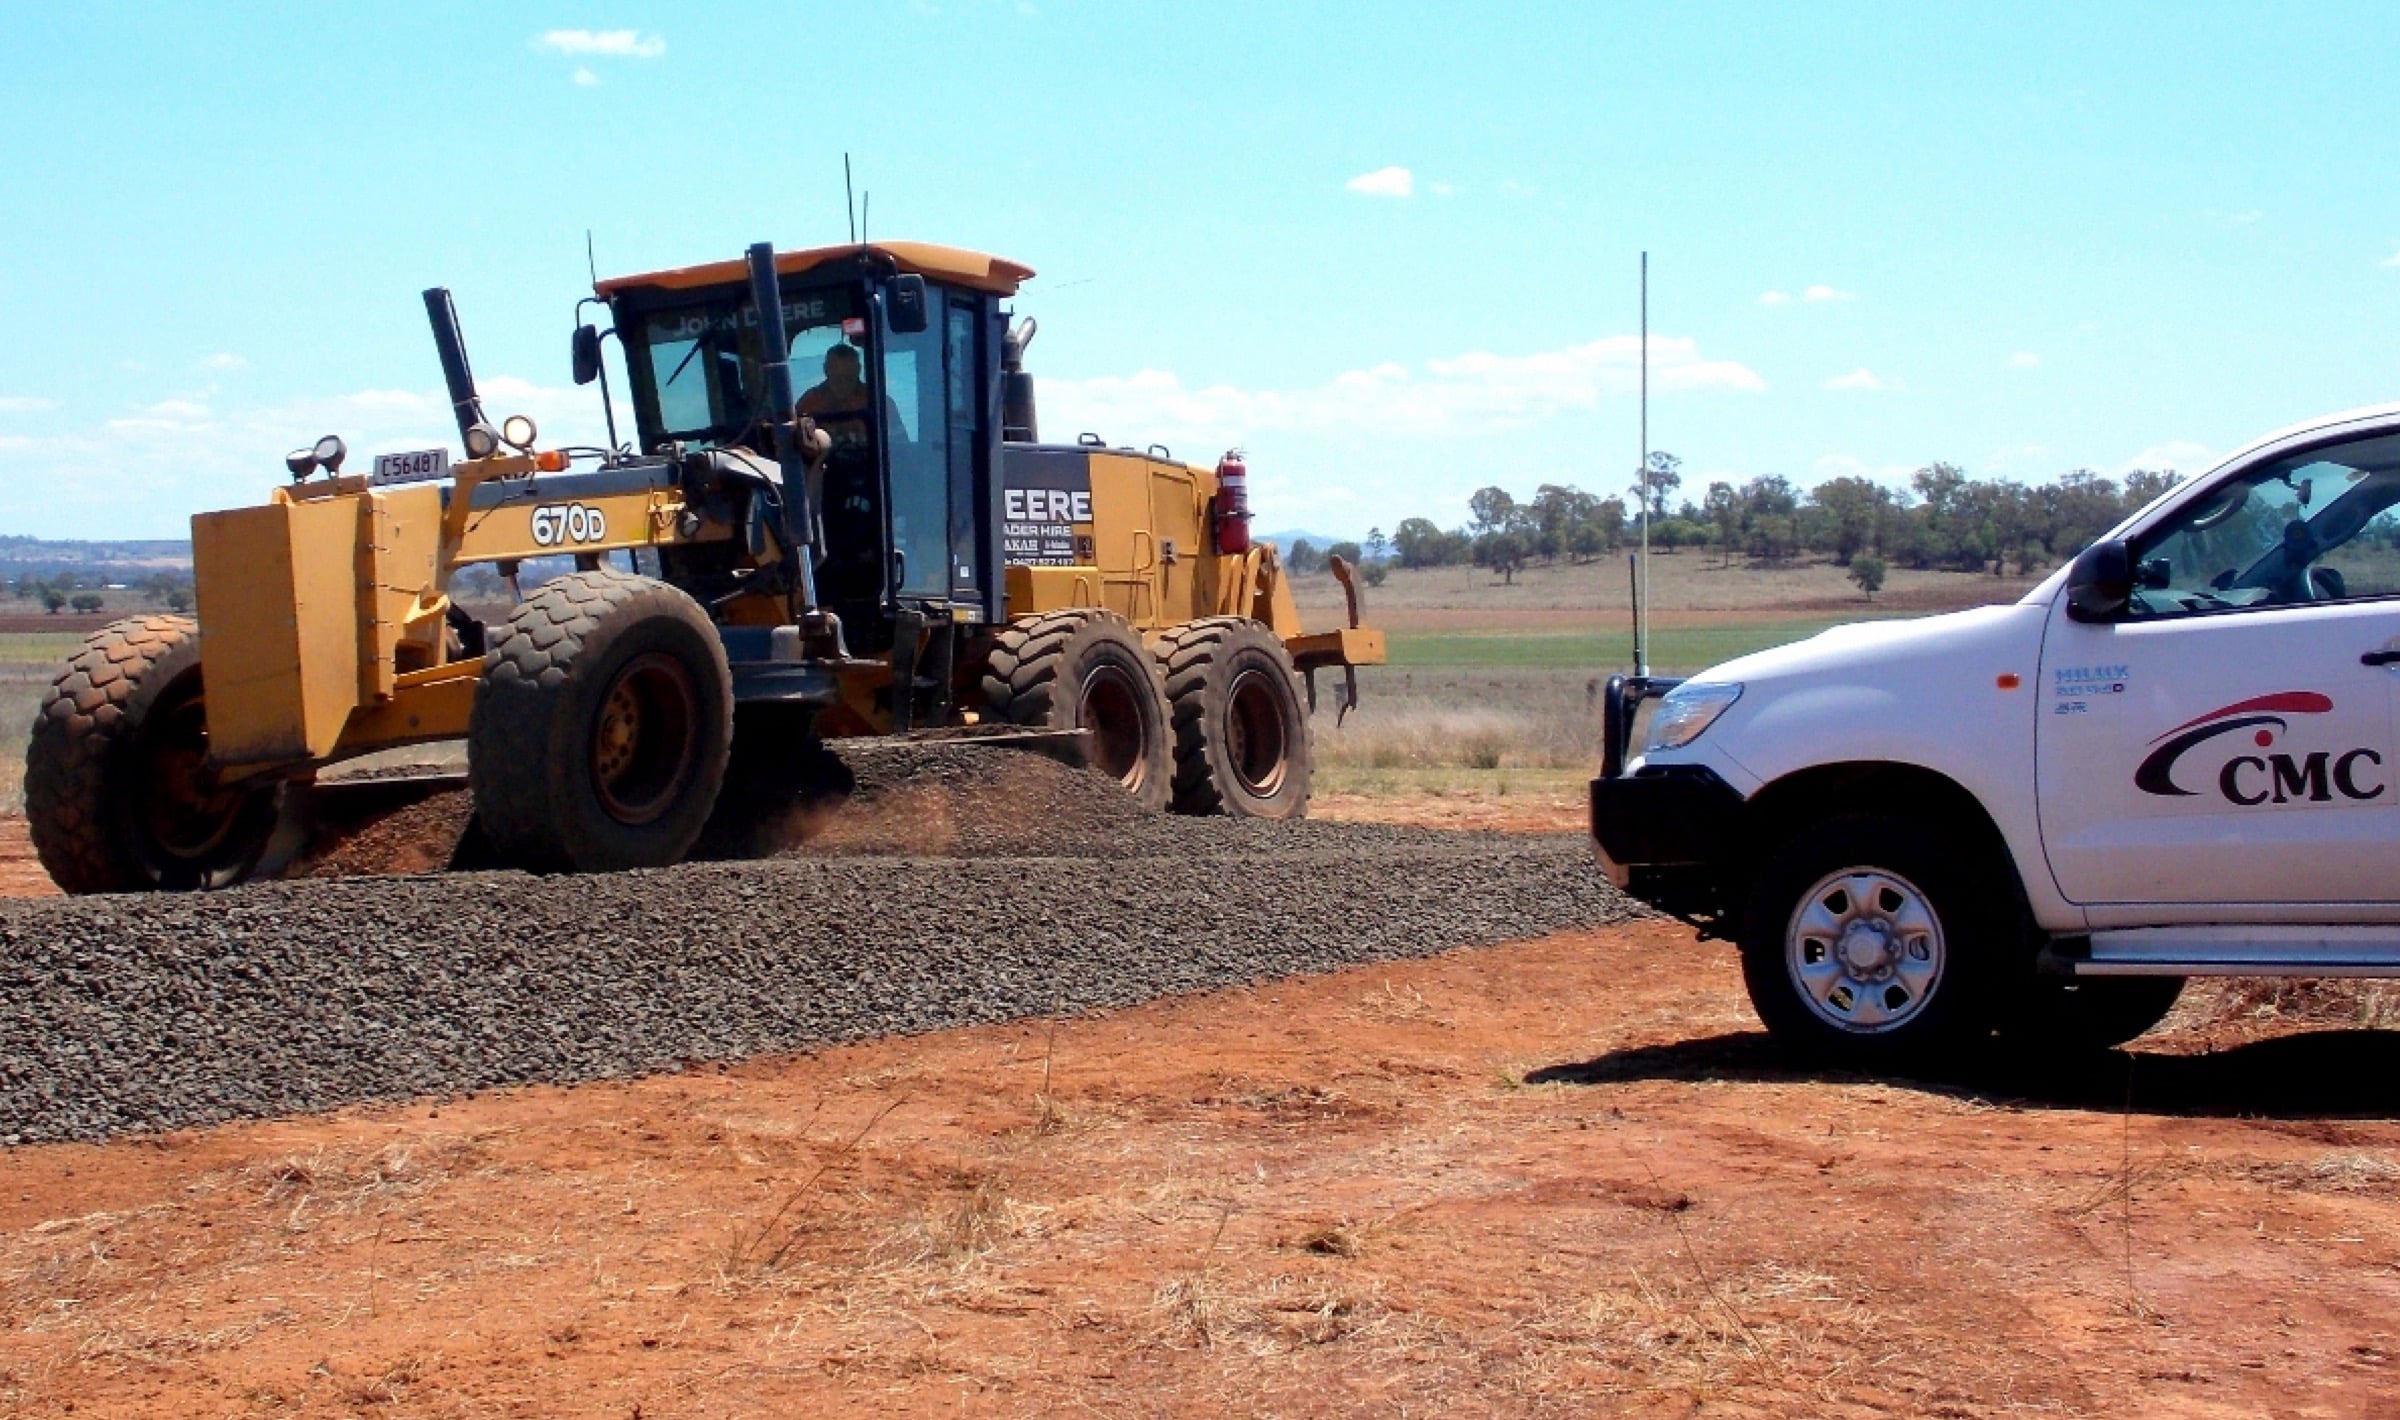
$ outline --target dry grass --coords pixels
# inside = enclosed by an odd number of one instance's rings
[[[2220,981],[2195,983],[2177,1014],[2204,1024],[2291,1022],[2368,1029],[2400,1028],[2400,981],[2324,979],[2231,978]]]
[[[1377,670],[1362,675],[1361,705],[1337,727],[1331,704],[1322,704],[1315,726],[1314,747],[1319,765],[1358,770],[1471,769],[1588,769],[1598,764],[1598,679],[1582,671],[1512,668],[1481,670]]]
[[[55,672],[53,667],[0,662],[0,732],[0,744],[6,744],[9,752],[0,755],[0,812],[19,813],[23,808],[24,747],[43,696]]]

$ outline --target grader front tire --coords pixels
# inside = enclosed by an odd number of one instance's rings
[[[985,701],[998,720],[1032,728],[1088,731],[1084,752],[1086,766],[1117,779],[1135,799],[1151,809],[1165,809],[1171,792],[1172,765],[1167,704],[1157,665],[1129,624],[1115,613],[1091,607],[1052,612],[1005,628],[999,634],[982,678]]]
[[[150,616],[118,621],[89,637],[47,691],[28,746],[26,801],[29,833],[46,872],[67,893],[215,889],[237,883],[254,871],[269,847],[280,815],[281,793],[275,786],[219,786],[209,770],[197,627],[188,617]]]
[[[705,613],[685,592],[653,579],[598,569],[557,578],[520,604],[494,634],[476,690],[469,728],[470,782],[478,819],[504,862],[536,871],[594,872],[669,865],[683,858],[707,822],[724,780],[732,732],[733,685],[721,642]]]
[[[1313,765],[1308,726],[1295,670],[1286,647],[1266,627],[1246,618],[1218,616],[1175,628],[1162,648],[1175,735],[1175,810],[1192,814],[1224,813],[1239,817],[1292,819],[1304,816],[1311,791]]]

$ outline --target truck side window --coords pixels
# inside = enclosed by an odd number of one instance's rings
[[[2307,449],[2246,470],[2181,508],[2164,523],[2139,537],[2133,549],[2137,586],[2131,612],[2154,617],[2400,595],[2400,449],[2400,435],[2386,435]]]

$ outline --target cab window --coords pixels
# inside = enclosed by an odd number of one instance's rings
[[[2398,433],[2313,448],[2256,466],[2226,480],[2136,540],[2133,549],[2136,587],[2129,614],[2156,617],[2400,595],[2400,439]]]
[[[761,411],[754,407],[763,390],[756,317],[744,294],[730,292],[715,298],[649,312],[641,321],[638,354],[628,351],[636,373],[636,396],[657,437],[713,442],[736,437]],[[785,293],[784,312],[794,384],[806,389],[815,381],[849,373],[842,387],[863,407],[863,388],[856,377],[858,346],[864,344],[864,324],[854,314],[855,294],[845,286]],[[835,346],[846,346],[852,362],[844,372],[830,368]]]

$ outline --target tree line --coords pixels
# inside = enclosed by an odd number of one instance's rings
[[[1845,568],[1866,557],[1878,585],[1885,566],[2022,575],[2060,563],[2178,481],[2175,471],[2134,470],[2119,481],[2082,468],[2038,486],[1973,477],[1949,462],[1918,468],[1903,491],[1855,475],[1832,478],[1806,489],[1779,475],[1709,483],[1696,499],[1686,492],[1679,458],[1661,451],[1652,455],[1639,487],[1626,497],[1596,495],[1570,484],[1542,484],[1524,501],[1497,485],[1480,489],[1469,498],[1470,523],[1447,530],[1423,517],[1404,519],[1388,536],[1378,527],[1360,544],[1339,544],[1323,551],[1297,543],[1289,559],[1294,571],[1312,571],[1332,551],[1375,569],[1386,562],[1413,568],[1464,565],[1486,566],[1509,580],[1529,562],[1590,561],[1639,541],[1646,517],[1652,549],[1672,553],[1689,546],[1771,565],[1805,554],[1824,555]]]
[[[107,599],[102,593],[112,589],[138,590],[147,604],[161,604],[178,613],[189,610],[194,602],[190,574],[161,571],[132,584],[109,584],[81,574],[63,573],[47,576],[24,575],[15,578],[8,587],[17,599],[40,602],[48,613],[54,615],[69,609],[88,615],[105,609]]]

